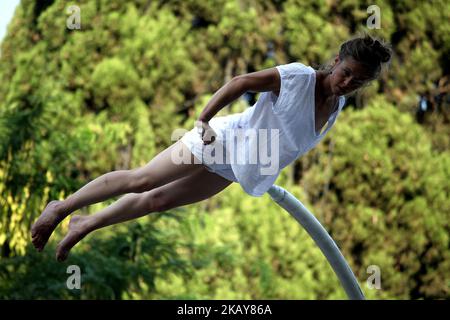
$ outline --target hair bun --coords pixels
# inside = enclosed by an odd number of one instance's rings
[[[391,50],[386,46],[382,44],[379,40],[375,40],[373,46],[374,53],[380,61],[380,62],[385,63],[389,61],[391,57]]]
[[[384,63],[388,62],[391,58],[392,52],[391,54],[391,50],[377,39],[373,39],[372,37],[368,37],[364,39],[364,41],[367,45],[369,41],[371,43],[369,46],[373,51],[374,54],[380,62]],[[371,40],[366,40],[369,39]]]
[[[364,39],[363,37],[363,41],[366,46],[372,47],[374,44],[374,39],[372,37],[368,36],[367,35]]]

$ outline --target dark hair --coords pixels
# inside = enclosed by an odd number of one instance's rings
[[[351,57],[358,62],[365,66],[370,74],[371,74],[370,79],[374,79],[378,77],[384,64],[388,64],[390,62],[392,55],[392,50],[390,45],[366,33],[361,36],[349,40],[340,45],[339,58],[341,61],[348,57]]]

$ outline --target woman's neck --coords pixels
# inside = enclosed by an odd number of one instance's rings
[[[330,80],[328,72],[319,70],[320,71],[316,71],[317,90],[320,92],[320,96],[325,100],[329,98],[334,96],[334,95],[331,90],[331,87]]]

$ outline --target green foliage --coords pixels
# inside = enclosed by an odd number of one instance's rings
[[[340,287],[337,279],[321,252],[314,244],[312,240],[290,215],[285,212],[266,195],[261,198],[249,198],[242,193],[238,185],[233,185],[218,197],[211,199],[213,208],[209,214],[196,214],[199,208],[192,206],[187,208],[185,224],[179,237],[195,245],[185,254],[190,257],[195,269],[193,277],[188,278],[173,274],[167,281],[158,282],[159,294],[151,298],[229,299],[295,299],[334,298],[345,299],[345,294]],[[294,193],[299,196],[298,188],[294,188]]]
[[[401,113],[383,99],[377,99],[364,110],[344,114],[333,134],[333,147],[323,145],[312,153],[310,158],[321,152],[328,152],[330,157],[319,157],[318,163],[310,168],[305,175],[304,180],[314,198],[320,198],[322,214],[334,237],[355,267],[361,278],[369,265],[378,265],[381,269],[384,287],[380,297],[385,297],[385,292],[389,292],[389,297],[408,298],[417,298],[425,296],[432,298],[444,298],[449,296],[448,284],[443,280],[450,270],[449,231],[448,223],[450,208],[448,200],[450,189],[449,152],[440,154],[433,152],[428,138],[423,129],[412,121],[411,117]],[[320,186],[327,185],[326,193]]]
[[[0,298],[5,299],[123,299],[140,297],[154,291],[156,281],[167,277],[172,274],[190,275],[190,262],[181,258],[177,251],[178,247],[184,247],[169,233],[154,227],[155,222],[162,217],[166,219],[174,219],[177,225],[179,218],[176,214],[159,214],[147,218],[138,220],[127,225],[115,226],[110,230],[100,232],[94,236],[90,235],[74,249],[69,260],[64,263],[57,262],[54,258],[55,247],[53,243],[41,253],[37,253],[33,248],[27,247],[27,256],[18,256],[0,260]],[[66,283],[71,274],[66,269],[72,265],[79,266],[81,273],[81,289],[69,289]]]
[[[106,229],[87,237],[76,247],[65,265],[54,262],[55,241],[63,236],[58,228],[43,254],[36,253],[30,244],[30,227],[50,200],[62,199],[104,172],[141,167],[174,141],[172,134],[179,128],[189,129],[214,93],[234,76],[297,60],[315,66],[331,61],[342,42],[359,31],[366,31],[367,7],[373,3],[359,0],[331,1],[252,1],[218,0],[155,1],[83,0],[74,2],[21,0],[1,46],[0,75],[0,297],[6,299],[162,299],[345,299],[345,293],[319,249],[297,223],[267,196],[251,198],[236,183],[209,200]],[[388,73],[351,99],[333,130],[319,146],[284,170],[277,182],[293,193],[318,216],[343,250],[367,297],[400,299],[417,298],[449,298],[449,247],[450,131],[448,109],[449,23],[450,5],[448,1],[382,1],[376,2],[381,10],[381,28],[369,32],[392,43],[395,55]],[[67,290],[67,265],[78,264],[82,271],[82,291]],[[382,290],[369,290],[364,284],[370,264],[381,267]],[[81,8],[81,30],[68,30],[66,8],[73,4]],[[413,118],[419,96],[426,96],[432,105],[418,125]],[[219,112],[217,116],[240,112],[248,107],[242,98]],[[103,207],[96,203],[87,212]]]

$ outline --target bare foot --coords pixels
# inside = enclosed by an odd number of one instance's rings
[[[78,215],[74,215],[71,219],[69,223],[69,231],[63,239],[58,245],[56,251],[56,259],[61,262],[66,259],[72,247],[74,246],[81,240],[89,233],[86,222],[90,217]]]
[[[33,225],[31,229],[32,242],[35,247],[39,252],[43,250],[49,238],[57,226],[64,218],[60,211],[60,207],[58,206],[62,201],[54,200],[49,202],[44,210],[37,220]]]

